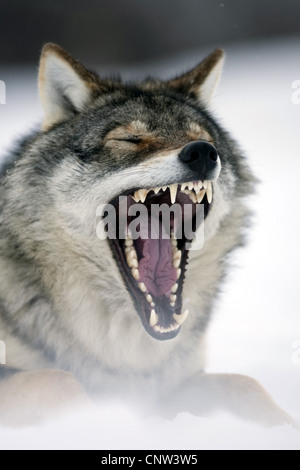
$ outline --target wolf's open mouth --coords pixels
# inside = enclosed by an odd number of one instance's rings
[[[131,209],[130,213],[141,204],[147,209],[139,220],[141,224],[148,221],[154,205],[169,207],[177,205],[181,208],[181,217],[180,221],[171,213],[167,225],[161,214],[156,219],[151,218],[151,232],[141,233],[138,238],[129,231],[126,239],[115,239],[111,240],[114,255],[125,280],[127,288],[135,303],[137,311],[147,332],[157,340],[168,340],[176,337],[189,314],[188,310],[183,309],[182,295],[189,255],[188,244],[193,238],[192,234],[186,233],[183,225],[190,217],[190,226],[194,234],[203,221],[203,216],[200,221],[196,216],[200,203],[204,208],[204,219],[208,214],[213,197],[213,187],[210,181],[200,181],[183,184],[160,187],[148,190],[144,189],[129,192],[122,196],[127,196],[127,207]],[[124,217],[119,199],[112,202],[117,208],[119,220]],[[125,213],[127,229],[136,218]]]

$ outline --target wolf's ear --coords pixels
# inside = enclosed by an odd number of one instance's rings
[[[219,81],[223,67],[225,55],[223,49],[217,49],[201,63],[193,69],[185,74],[167,82],[168,86],[183,94],[190,96],[197,99],[205,105],[208,105],[213,96]]]
[[[41,56],[39,74],[39,82],[40,96],[45,115],[42,128],[46,130],[50,128],[54,125],[81,111],[92,101],[93,97],[99,90],[99,79],[97,75],[87,70],[84,66],[74,59],[61,48],[54,44],[49,43],[44,46]]]

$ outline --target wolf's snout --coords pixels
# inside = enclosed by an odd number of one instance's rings
[[[196,141],[198,142],[193,142],[184,147],[179,156],[180,160],[189,167],[192,171],[196,172],[203,180],[208,179],[208,175],[213,172],[217,169],[219,157],[216,148],[211,144],[207,142],[203,141]]]

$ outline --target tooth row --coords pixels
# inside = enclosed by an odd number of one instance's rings
[[[136,191],[133,197],[136,203],[140,202],[144,203],[146,199],[147,195],[149,191],[145,190],[147,189],[142,189],[137,191]]]
[[[159,325],[156,325],[154,328],[155,331],[162,334],[165,333],[169,333],[175,331],[177,331],[180,327],[180,325],[175,323],[174,324],[167,328],[163,327]]]
[[[172,290],[172,293],[176,294],[177,291],[179,286],[177,282],[176,284],[174,284],[171,290]]]
[[[207,190],[203,189],[197,194],[195,194],[195,192],[187,190],[181,191],[185,194],[188,195],[192,202],[196,204],[196,203],[200,204],[204,198],[205,195]],[[210,204],[212,202],[212,198],[211,197],[211,201]],[[211,195],[212,193],[212,188],[211,190]]]
[[[137,254],[134,248],[133,247],[127,251],[127,254],[125,249],[125,251],[127,263],[130,268],[138,269],[138,263]]]
[[[133,268],[131,272],[133,277],[136,281],[139,281],[140,277],[140,274],[138,268]]]
[[[151,295],[150,295],[146,286],[143,282],[139,282],[141,283],[138,283],[138,286],[141,291],[141,292],[145,294],[145,297],[147,301],[153,309],[155,306],[155,304]]]
[[[148,193],[153,191],[156,195],[161,191],[165,191],[168,189],[170,190],[171,202],[173,204],[175,204],[178,190],[188,195],[194,203],[201,203],[206,193],[207,194],[208,202],[211,204],[213,196],[212,185],[211,181],[199,181],[195,182],[185,183],[181,185],[181,189],[178,189],[180,185],[176,184],[161,187],[153,188],[149,190],[145,189],[141,189],[135,192],[132,198],[137,203],[141,202],[144,203],[147,197]]]
[[[178,249],[174,250],[173,251],[173,265],[175,268],[179,268],[180,264],[181,264],[182,254],[181,250],[176,250]]]
[[[181,270],[179,267],[181,263],[182,257],[182,251],[177,249],[177,240],[173,231],[172,230],[171,235],[172,252],[173,260],[173,265],[175,269],[176,267],[177,273],[177,279],[178,281],[181,275]],[[176,292],[178,288],[178,284],[175,284],[172,288],[172,289],[176,289],[174,293]]]
[[[173,253],[177,251],[177,240],[175,236],[174,231],[171,231],[171,244]]]
[[[171,294],[170,299],[171,302],[170,303],[171,307],[175,307],[177,299],[177,296],[175,294]]]
[[[183,183],[181,186],[181,191],[183,191],[187,189],[190,191],[194,190],[196,194],[198,194],[202,191],[207,189],[212,183],[209,181],[205,180],[204,182],[200,181],[195,182]]]
[[[125,254],[126,260],[128,265],[131,270],[131,273],[134,279],[137,281],[140,279],[140,276],[138,268],[138,260],[136,251],[134,247],[133,241],[130,236],[129,234],[127,238],[125,241]]]
[[[133,240],[129,237],[125,240],[125,255],[127,263],[135,280],[139,280],[138,260],[136,251],[133,244]]]

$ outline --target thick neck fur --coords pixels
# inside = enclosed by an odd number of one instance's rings
[[[184,290],[184,299],[190,310],[190,316],[177,338],[166,342],[159,342],[149,336],[144,330],[111,252],[107,241],[101,241],[96,238],[80,237],[75,231],[73,235],[67,227],[62,227],[60,218],[49,202],[50,195],[40,193],[40,200],[33,201],[34,190],[29,191],[29,199],[25,203],[18,193],[16,182],[20,177],[16,169],[11,183],[2,187],[3,201],[9,200],[8,192],[14,192],[14,211],[9,210],[9,206],[2,207],[0,271],[6,273],[6,278],[1,280],[0,296],[7,321],[6,334],[15,329],[21,345],[34,332],[33,354],[28,354],[28,362],[20,360],[20,345],[10,352],[11,365],[15,367],[35,368],[44,362],[71,371],[92,389],[117,388],[120,380],[127,384],[155,382],[168,388],[175,386],[177,382],[205,367],[205,333],[211,309],[212,300],[215,296],[224,271],[224,258],[231,249],[241,242],[240,226],[244,224],[246,211],[237,200],[233,209],[228,204],[226,217],[221,221],[212,214],[206,223],[207,241],[202,251],[192,252]],[[17,224],[21,227],[18,231],[19,237],[15,242],[19,250],[17,255],[9,251],[10,239],[5,240],[4,227],[8,231]],[[12,281],[15,286],[14,294],[9,287]],[[42,202],[48,200],[46,212]],[[19,262],[23,255],[24,263]]]

